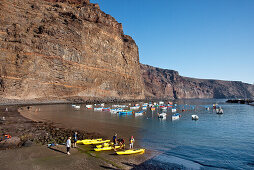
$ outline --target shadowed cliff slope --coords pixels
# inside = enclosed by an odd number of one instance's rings
[[[140,72],[138,48],[133,39],[123,33],[122,25],[116,21],[113,17],[101,11],[98,5],[90,3],[89,0],[47,0],[43,1],[31,0],[0,0],[0,7],[0,96],[4,98],[13,99],[35,99],[66,98],[76,96],[86,99],[90,98],[138,99],[144,98],[143,83]]]
[[[244,83],[237,81],[208,80],[204,79],[199,79],[184,77],[179,75],[177,71],[165,69],[163,69],[141,64],[141,68],[145,86],[145,93],[148,98],[170,98],[174,99],[189,98],[254,98],[254,85]]]

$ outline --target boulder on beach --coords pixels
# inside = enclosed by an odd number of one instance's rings
[[[14,148],[19,146],[21,142],[20,138],[18,137],[13,137],[9,139],[6,139],[0,142],[0,148],[3,148],[1,149],[6,148]]]

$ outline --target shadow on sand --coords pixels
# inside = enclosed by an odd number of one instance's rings
[[[61,153],[65,154],[67,153],[60,150],[50,147],[48,147],[48,149]]]

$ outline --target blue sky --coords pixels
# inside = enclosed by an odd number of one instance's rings
[[[136,42],[139,48],[140,60],[141,63],[163,68],[176,70],[183,76],[198,78],[242,81],[248,83],[254,84],[254,0],[89,0],[93,3],[98,3],[101,9],[112,16],[119,22],[123,24],[124,33],[131,36]]]

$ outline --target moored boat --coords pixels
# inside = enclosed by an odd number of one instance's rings
[[[136,111],[135,116],[142,116],[144,112],[145,111],[139,111],[141,112],[137,112]]]
[[[176,112],[176,109],[174,108],[172,108],[172,112]]]
[[[223,109],[220,107],[216,109],[216,113],[219,114],[223,114]]]
[[[160,113],[162,114],[158,114],[158,118],[162,118],[165,119],[167,114],[165,113]]]
[[[110,111],[110,108],[103,108],[102,111]]]
[[[122,110],[124,111],[120,111],[119,114],[120,115],[131,115],[132,113],[132,111],[130,110]]]
[[[180,118],[182,116],[178,113],[176,113],[172,115],[172,120],[175,120]]]
[[[143,106],[142,109],[143,110],[147,110],[147,106]]]
[[[134,106],[129,108],[131,109],[129,110],[137,110],[141,107],[139,106]]]
[[[117,108],[115,109],[111,109],[110,112],[113,113],[117,113],[121,111],[123,111],[123,109],[121,108]]]
[[[192,115],[192,120],[198,120],[199,119],[198,115]]]
[[[100,108],[94,108],[94,111],[102,111],[103,107],[98,107]]]
[[[88,109],[92,109],[93,107],[93,105],[86,105],[87,110]]]

